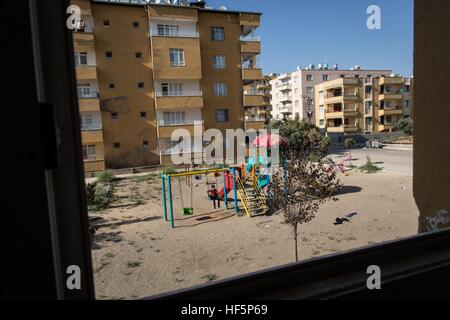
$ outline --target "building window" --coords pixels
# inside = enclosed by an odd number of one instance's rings
[[[84,145],[83,144],[82,149],[83,160],[96,160],[96,146],[94,145]]]
[[[174,112],[164,112],[163,115],[163,121],[162,125],[178,125],[185,124],[185,112],[183,111],[176,111]]]
[[[116,112],[112,112],[111,115],[111,119],[118,119],[118,113]]]
[[[228,122],[229,120],[229,116],[228,109],[219,109],[217,110],[216,111],[216,122]]]
[[[138,89],[143,89],[144,87],[144,82],[138,82]]]
[[[308,94],[312,94],[313,92],[313,87],[307,87],[306,90],[307,95]]]
[[[119,142],[115,142],[114,141],[113,146],[115,149],[119,149],[120,147],[120,143]]]
[[[84,113],[80,113],[80,126],[82,131],[102,130],[101,129],[101,122],[100,113],[96,112],[88,112]]]
[[[181,96],[183,92],[182,87],[182,83],[161,83],[161,91],[160,95],[163,96]]]
[[[224,28],[222,27],[212,27],[211,30],[211,39],[214,41],[224,41]]]
[[[309,81],[313,81],[313,75],[306,75],[306,80]]]
[[[179,49],[171,48],[170,50],[169,48],[170,58],[170,63],[172,67],[181,67],[185,65],[184,56],[184,51],[183,49]]]
[[[323,77],[323,81],[328,81],[329,79],[329,75],[328,74],[324,74]]]
[[[75,62],[77,66],[80,65],[87,65],[87,52],[76,52],[75,55]]]
[[[298,79],[298,76],[295,76],[294,79],[294,83],[297,83]]]
[[[139,28],[139,22],[137,21],[133,21],[132,24],[133,28]]]
[[[145,112],[140,112],[140,116],[141,118],[145,118],[147,115],[147,113]]]
[[[157,27],[157,34],[160,36],[178,36],[179,34],[179,26],[177,25],[162,24],[158,24]]]
[[[226,63],[225,56],[223,55],[217,55],[213,57],[213,68],[216,69],[224,69],[226,67]]]
[[[135,52],[135,56],[138,60],[139,59],[142,57],[142,52]]]
[[[111,24],[110,21],[111,20],[105,19],[103,21],[103,26],[108,27],[110,27]]]
[[[299,101],[297,100],[296,99],[294,104],[296,108],[297,107],[299,106]]]
[[[78,97],[81,98],[91,98],[93,95],[91,89],[90,84],[86,83],[82,84],[77,84],[77,89]]]
[[[215,91],[215,95],[220,96],[226,96],[227,94],[227,84],[223,82],[216,82],[214,86]]]
[[[106,51],[105,54],[106,58],[110,59],[111,57],[112,59],[112,52],[110,51]]]
[[[145,148],[146,147],[149,145],[148,140],[143,140],[142,144]]]
[[[110,82],[108,86],[109,88],[110,89],[114,89],[115,87],[115,85],[112,81],[111,84]]]
[[[319,121],[319,125],[322,126],[324,126],[324,119],[320,119]]]

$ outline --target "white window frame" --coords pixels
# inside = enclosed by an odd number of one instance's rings
[[[96,145],[94,144],[90,145],[82,145],[82,150],[83,160],[88,161],[96,160],[97,159],[96,154]]]
[[[164,96],[182,96],[183,94],[183,92],[182,83],[161,83],[161,95]]]
[[[216,27],[212,27],[211,30],[212,35],[211,38],[214,41],[224,41],[225,39],[225,30],[223,27],[215,26]]]
[[[183,67],[185,66],[184,49],[176,48],[170,48],[169,51],[169,55],[170,65],[173,67]]]
[[[306,81],[313,81],[313,75],[309,74],[310,75],[306,75]]]
[[[157,32],[158,36],[165,36],[174,37],[179,36],[179,25],[167,24],[157,24]]]
[[[81,98],[91,98],[92,96],[92,92],[91,87],[89,83],[78,83],[77,86],[78,97]]]
[[[186,124],[185,115],[185,111],[166,111],[164,112],[163,113],[163,125],[181,125]]]
[[[225,69],[226,67],[226,56],[224,55],[215,55],[213,58],[213,69]]]
[[[227,83],[223,82],[216,82],[214,85],[214,91],[216,96],[227,96],[228,92]]]
[[[87,52],[75,52],[75,60],[76,66],[84,66],[88,65],[88,56]],[[82,59],[85,59],[85,63],[84,64]]]
[[[228,122],[229,120],[229,113],[228,109],[224,108],[222,109],[218,109],[217,108],[215,118],[216,116],[216,122],[219,123]]]

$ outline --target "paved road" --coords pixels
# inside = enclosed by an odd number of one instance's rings
[[[366,157],[370,156],[372,162],[387,172],[397,173],[412,176],[413,174],[413,151],[402,151],[379,149],[374,149],[360,148],[358,149],[352,149],[352,164],[358,166],[362,165],[366,163]],[[348,150],[341,147],[330,147],[329,152],[329,156],[335,161],[341,161],[344,157],[348,156]]]

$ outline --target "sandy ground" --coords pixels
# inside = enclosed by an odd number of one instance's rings
[[[173,229],[163,218],[159,176],[142,176],[137,178],[118,181],[116,189],[119,198],[110,209],[93,215],[102,217],[104,226],[98,229],[93,242],[93,261],[97,297],[101,299],[129,299],[148,296],[204,283],[292,262],[294,258],[293,243],[289,226],[281,223],[281,216],[267,216],[251,218],[235,216],[234,211],[214,211],[211,202],[206,200],[206,186],[197,181],[200,185],[193,188],[193,203],[196,210],[195,216],[184,220],[180,214],[179,183],[174,183],[176,222],[177,228]],[[412,197],[412,177],[404,174],[386,173],[366,174],[354,171],[347,176],[339,175],[345,186],[337,203],[330,202],[323,205],[315,219],[300,229],[300,259],[306,259],[412,235],[417,231],[419,213]],[[353,213],[357,213],[341,225],[334,225],[335,219]],[[190,203],[189,188],[183,183],[185,205]],[[201,217],[214,218],[218,221],[198,219],[202,213],[208,213]]]

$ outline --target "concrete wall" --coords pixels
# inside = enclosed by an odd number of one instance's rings
[[[414,129],[415,133],[414,142],[414,196],[420,212],[419,223],[419,232],[435,230],[450,226],[450,168],[449,164],[450,154],[450,103],[448,98],[450,67],[450,21],[449,17],[450,7],[450,0],[415,0],[414,69]]]

